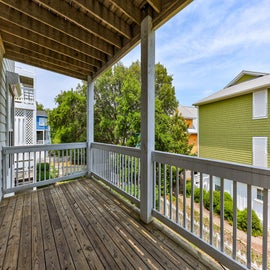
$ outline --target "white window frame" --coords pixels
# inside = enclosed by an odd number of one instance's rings
[[[39,126],[45,127],[46,125],[47,127],[47,118],[41,117],[39,119]]]
[[[261,90],[259,91],[253,92],[253,106],[252,111],[253,115],[253,119],[258,119],[267,118],[268,116],[268,91],[266,88],[265,90]]]
[[[256,199],[260,201],[263,201],[263,189],[261,188],[257,188],[256,193]]]
[[[265,169],[268,165],[268,138],[266,137],[253,137],[252,140],[252,149],[253,165],[256,166],[261,167],[265,167]]]

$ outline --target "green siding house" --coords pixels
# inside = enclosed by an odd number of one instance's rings
[[[260,167],[270,167],[270,130],[270,96],[269,92],[270,88],[270,74],[247,71],[243,71],[223,89],[193,104],[198,107],[198,116],[199,122],[198,135],[199,139],[198,156],[205,158],[252,165]],[[254,188],[252,192],[254,206],[260,217],[261,208],[262,190]],[[239,209],[246,207],[246,187],[243,186],[239,191],[242,195],[238,204]],[[232,181],[229,180],[225,183],[226,191],[232,194]],[[218,181],[217,179],[214,188],[218,189]]]
[[[266,167],[270,167],[270,158],[267,154],[269,151],[270,121],[269,112],[270,114],[269,103],[270,75],[265,73],[243,71],[232,82],[223,89],[204,99],[194,104],[198,107],[199,121],[199,156],[201,157],[259,166]],[[262,150],[261,156],[257,157],[256,153]],[[259,139],[264,137],[264,141]]]

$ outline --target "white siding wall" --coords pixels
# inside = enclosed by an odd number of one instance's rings
[[[6,87],[6,70],[14,72],[15,70],[15,62],[3,58],[4,54],[3,45],[2,47],[1,35],[0,37],[0,161],[2,160],[2,146],[5,146],[7,142],[7,124],[8,120],[7,111],[7,92],[8,94]],[[2,162],[0,162],[0,199],[1,201],[2,195]]]

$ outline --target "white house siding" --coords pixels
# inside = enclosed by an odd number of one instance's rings
[[[237,182],[237,207],[239,210],[243,210],[248,207],[247,206],[247,185],[240,182]],[[251,197],[252,204],[252,208],[256,213],[262,223],[263,221],[263,201],[257,198],[257,188],[256,186],[252,186],[252,199]],[[225,192],[229,193],[233,198],[233,181],[228,179],[224,179],[224,192]],[[210,189],[209,182],[209,175],[205,174],[204,173],[203,180],[203,188],[207,191],[211,190]],[[220,177],[213,176],[213,189],[216,190],[220,190]],[[195,179],[195,186],[199,188],[199,174]],[[270,215],[268,215],[268,226],[270,229]],[[268,206],[269,212],[270,214],[270,203]],[[270,192],[269,190],[269,195],[268,195],[270,198]]]
[[[6,71],[10,71],[14,72],[15,70],[15,62],[10,60],[4,59],[4,50],[1,38],[1,35],[0,37],[0,150],[2,149],[2,146],[5,146],[7,142],[7,123],[8,119],[7,112],[7,95],[8,93],[6,87]],[[2,164],[0,161],[0,201],[2,197]],[[0,156],[0,160],[2,160],[2,151],[0,151]]]

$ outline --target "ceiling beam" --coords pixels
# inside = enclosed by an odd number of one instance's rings
[[[132,38],[131,30],[129,25],[122,19],[117,16],[112,12],[108,9],[103,6],[99,1],[79,0],[74,1],[76,4],[82,7],[89,12],[93,16],[100,20],[104,23],[108,25],[116,31],[127,38],[130,39]]]
[[[59,1],[43,0],[39,1],[38,2],[50,10],[52,10],[59,15],[68,20],[79,26],[107,42],[121,49],[121,38],[107,28],[100,24],[96,21],[82,12],[79,13],[75,7],[71,4],[65,1]]]
[[[57,42],[72,49],[77,50],[79,49],[82,52],[87,55],[103,62],[107,59],[106,55],[98,50],[85,44],[78,40],[68,36],[59,31],[33,19],[24,14],[17,11],[13,9],[11,13],[10,10],[11,8],[7,7],[0,2],[0,18],[4,19],[13,23],[26,29],[31,29],[31,31],[41,35],[44,37],[48,38]]]
[[[31,56],[27,56],[23,55],[19,52],[17,52],[12,49],[10,50],[6,50],[6,52],[5,57],[11,60],[17,61],[22,63],[29,64],[29,60],[31,60],[32,65],[40,68],[45,69],[62,74],[79,79],[83,80],[87,80],[87,78],[84,73],[79,73],[76,71],[71,70],[64,67],[60,67],[51,63],[46,62],[48,61],[39,60],[38,58],[38,60]]]
[[[56,53],[55,52],[28,41],[20,39],[17,39],[16,36],[11,36],[13,35],[4,33],[5,39],[5,45],[14,46],[19,48],[15,49],[23,54],[28,54],[33,56],[38,59],[48,60],[48,62],[54,62],[61,66],[69,66],[71,70],[72,69],[76,69],[79,67],[83,70],[87,72],[95,72],[96,70],[97,69],[90,65],[80,61],[77,59],[72,58],[65,55],[61,55]]]
[[[0,20],[2,35],[4,35],[4,33],[9,33],[21,39],[23,39],[27,41],[30,41],[36,44],[54,51],[61,54],[68,56],[75,59],[80,59],[81,61],[96,67],[101,67],[101,62],[90,57],[84,54],[78,50],[74,50],[68,47],[63,46],[57,42],[46,38],[38,34],[32,32],[16,25],[6,21],[0,18]],[[13,41],[16,42],[16,40]]]
[[[161,0],[147,0],[147,1],[157,13],[160,13],[161,9],[162,9],[161,4]]]
[[[133,1],[127,0],[114,0],[113,3],[115,5],[127,16],[133,21],[137,24],[140,25],[141,21],[141,14],[140,9],[133,4]]]
[[[18,11],[23,13],[28,16],[35,19],[39,22],[43,22],[45,24],[49,27],[52,27],[71,37],[75,38],[83,42],[96,49],[101,51],[109,55],[113,55],[115,50],[112,45],[111,45],[92,34],[68,21],[61,17],[57,16],[46,10],[42,6],[38,6],[36,3],[26,0],[22,1],[18,0],[0,0],[0,2]],[[12,10],[8,11],[12,13]]]

